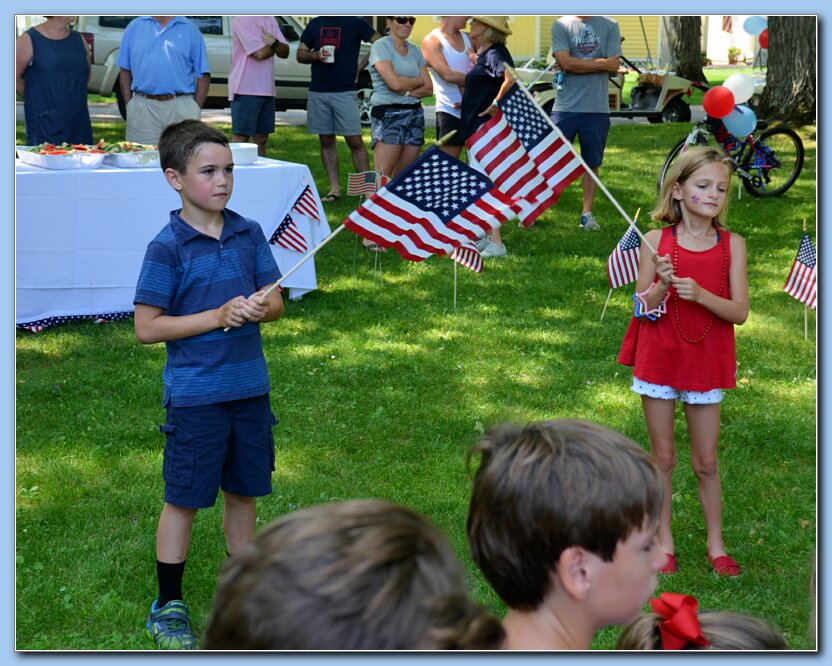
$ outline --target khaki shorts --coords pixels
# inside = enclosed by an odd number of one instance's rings
[[[357,136],[362,134],[358,101],[356,91],[336,92],[320,92],[310,91],[308,96],[307,111],[307,134],[350,136]]]
[[[155,100],[149,99],[140,93],[135,93],[127,105],[126,140],[131,142],[154,145],[158,143],[163,130],[169,125],[188,119],[200,119],[201,109],[195,101],[194,96],[189,94],[178,96],[171,100]]]

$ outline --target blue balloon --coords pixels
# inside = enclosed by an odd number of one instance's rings
[[[749,34],[753,36],[758,36],[767,26],[767,19],[761,16],[750,16],[743,22],[743,29]]]
[[[744,105],[737,105],[732,112],[722,119],[727,130],[736,137],[743,138],[750,134],[756,129],[757,121],[755,113],[748,107]]]

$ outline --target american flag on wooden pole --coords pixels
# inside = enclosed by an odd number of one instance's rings
[[[501,191],[518,200],[521,209],[518,216],[525,227],[530,227],[542,213],[556,202],[558,195],[546,182],[515,131],[502,111],[498,110],[495,115],[480,127],[465,143],[470,160],[471,156]]]
[[[376,192],[390,181],[388,176],[371,171],[365,171],[361,172],[348,174],[348,183],[347,194],[350,196],[358,196],[364,194],[372,194]]]
[[[640,254],[640,238],[631,226],[625,233],[609,257],[607,263],[607,272],[610,288],[614,289],[637,280]]]
[[[816,275],[817,253],[807,233],[804,232],[794,261],[789,275],[783,290],[791,296],[814,310],[817,305],[817,282]]]
[[[434,254],[451,255],[456,248],[483,237],[485,233],[515,216],[519,209],[514,200],[498,190],[490,179],[467,165],[441,152],[435,146],[430,148],[387,185],[366,200],[344,220],[344,226],[384,247],[393,247],[404,259],[420,261]]]
[[[550,120],[532,98],[528,92],[516,82],[497,103],[498,108],[502,111],[509,126],[514,130],[522,145],[535,164],[548,189],[547,196],[553,201],[557,199],[565,188],[586,171],[583,161],[574,150],[572,146],[552,125]]]

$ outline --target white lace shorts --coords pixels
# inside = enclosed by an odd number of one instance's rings
[[[653,384],[633,377],[632,391],[637,394],[659,399],[676,400],[683,403],[692,404],[717,404],[721,402],[723,398],[722,390],[718,388],[703,392],[678,390],[670,386]]]

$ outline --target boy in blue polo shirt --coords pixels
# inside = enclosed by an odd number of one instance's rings
[[[272,427],[276,422],[269,406],[269,377],[258,323],[277,320],[283,313],[283,303],[278,289],[264,297],[264,291],[281,276],[260,225],[226,208],[233,189],[233,161],[227,138],[221,131],[196,120],[186,120],[167,127],[159,140],[160,162],[168,183],[181,195],[182,209],[170,212],[170,220],[147,248],[134,299],[136,336],[143,345],[165,341],[168,358],[163,373],[163,402],[167,412],[166,425],[159,427],[166,437],[163,466],[165,495],[156,538],[157,573],[160,596],[153,602],[146,628],[159,649],[196,649],[196,641],[190,628],[187,606],[182,601],[182,581],[192,526],[197,510],[213,506],[220,488],[224,496],[224,527],[228,554],[234,554],[253,538],[256,514],[255,497],[270,494],[274,457]]]

